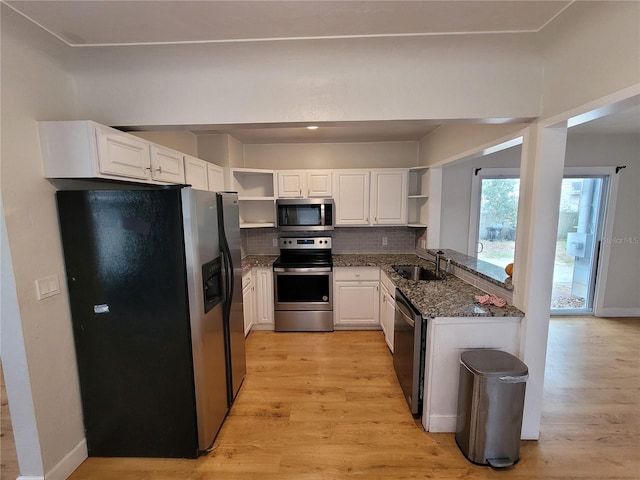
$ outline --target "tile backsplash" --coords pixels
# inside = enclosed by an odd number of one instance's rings
[[[328,232],[309,233],[309,236],[332,236],[332,250],[335,254],[358,253],[415,253],[416,247],[417,229],[405,227],[380,227],[362,228],[340,227]],[[274,240],[282,236],[305,236],[302,233],[298,235],[280,232],[274,228],[261,228],[257,229],[242,229],[242,244],[243,254],[264,255],[279,255],[279,248],[273,245]],[[386,240],[386,245],[382,245]]]

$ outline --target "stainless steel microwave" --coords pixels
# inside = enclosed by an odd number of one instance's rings
[[[309,198],[307,199],[280,199],[276,200],[277,217],[277,226],[280,231],[322,231],[334,229],[334,201],[330,198]]]

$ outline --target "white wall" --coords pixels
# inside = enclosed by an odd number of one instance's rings
[[[640,71],[640,1],[581,1],[574,4],[543,30],[544,85],[542,99],[542,115],[548,117],[560,112],[567,111],[596,99],[639,83]]]
[[[522,130],[525,124],[518,123],[514,124],[494,125],[442,125],[421,139],[420,143],[419,164],[432,166],[438,164],[464,158],[479,151],[477,147],[495,145],[496,141],[504,137],[508,137],[515,132]]]
[[[36,121],[42,119],[70,119],[75,117],[76,108],[73,77],[62,66],[59,51],[50,37],[32,29],[23,18],[2,5],[2,67],[1,71],[2,117],[2,195],[15,281],[20,318],[3,319],[3,330],[5,321],[21,321],[28,366],[29,377],[20,380],[29,383],[31,388],[40,449],[42,454],[41,465],[45,473],[56,467],[62,458],[79,448],[84,435],[69,308],[53,187],[43,176]],[[61,285],[61,294],[41,301],[37,301],[34,285],[36,278],[57,274]],[[3,365],[9,382],[13,377],[14,359],[3,357]],[[39,474],[26,467],[22,474]]]
[[[244,145],[244,162],[246,167],[255,168],[280,169],[365,168],[402,167],[417,166],[418,142],[373,142],[371,143],[332,143],[294,144],[272,144]]]
[[[542,70],[534,35],[508,35],[481,35],[470,39],[455,35],[439,37],[341,39],[223,44],[112,48],[82,48],[82,55],[77,55],[75,65],[81,115],[109,125],[181,125],[324,121],[485,118],[490,117],[536,117],[539,113]]]

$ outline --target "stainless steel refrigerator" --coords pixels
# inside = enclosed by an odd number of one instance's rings
[[[243,328],[238,202],[237,195],[195,191],[188,187],[169,187],[157,189],[116,190],[66,190],[57,192],[60,231],[63,245],[88,451],[90,456],[122,456],[194,458],[211,447],[244,378],[246,367]]]

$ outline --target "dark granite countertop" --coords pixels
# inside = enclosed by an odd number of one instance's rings
[[[486,293],[451,274],[446,275],[445,279],[436,281],[413,281],[405,279],[396,273],[390,266],[397,264],[403,264],[418,265],[433,269],[433,264],[413,254],[346,254],[333,256],[334,267],[358,267],[373,266],[380,267],[412,304],[425,318],[446,317],[468,317],[507,316],[520,317],[525,316],[523,312],[511,305],[502,308],[491,305],[481,305],[475,301],[475,295],[482,295]]]
[[[333,267],[380,267],[409,300],[412,304],[425,318],[444,317],[470,317],[507,316],[520,317],[525,316],[523,312],[511,305],[502,308],[491,305],[481,305],[475,301],[475,295],[482,295],[486,293],[451,274],[446,275],[445,279],[437,281],[413,281],[405,279],[396,273],[390,266],[397,264],[418,265],[433,269],[433,264],[414,254],[333,254]],[[255,267],[269,268],[278,257],[275,255],[247,255],[242,260],[243,271]],[[470,265],[463,266],[459,261],[466,261],[463,257],[472,258],[451,250],[443,250],[446,258],[452,258],[452,263],[468,271],[475,272]],[[504,283],[493,278],[494,283],[504,286]]]
[[[447,249],[436,250],[431,248],[428,252],[435,256],[436,252],[440,251],[444,252],[443,258],[450,258],[452,263],[457,267],[477,275],[495,284],[507,289],[512,290],[513,286],[511,282],[511,277],[507,274],[503,268],[487,262],[453,250]]]
[[[274,261],[279,257],[276,255],[248,255],[242,258],[242,268],[244,272],[254,267],[271,268]]]

